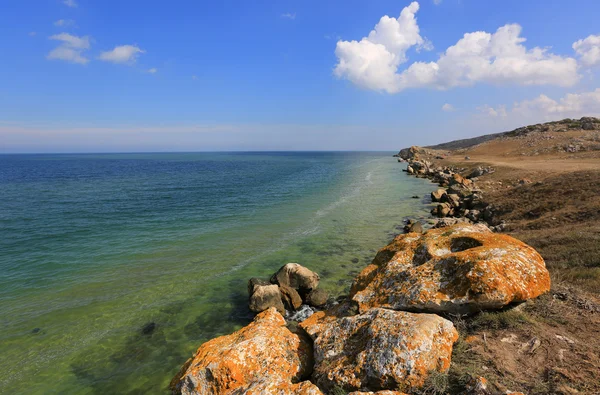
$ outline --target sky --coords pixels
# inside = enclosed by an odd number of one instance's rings
[[[566,118],[600,115],[600,24],[600,2],[595,0],[563,1],[422,0],[417,2],[378,0],[137,1],[132,0],[3,0],[0,9],[0,153],[279,150],[373,150],[396,151],[409,145],[424,145],[515,129],[523,125]]]

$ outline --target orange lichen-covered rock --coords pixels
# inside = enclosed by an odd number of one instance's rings
[[[412,233],[398,236],[393,242],[379,251],[373,262],[356,278],[351,290],[351,298],[358,303],[361,312],[373,307],[383,307],[399,310],[426,312],[444,312],[465,313],[500,308],[513,302],[521,302],[538,296],[550,290],[550,278],[543,259],[533,248],[507,235],[493,233],[483,225],[458,224],[453,226],[430,230],[422,235]]]
[[[349,391],[356,391],[366,388],[373,390],[419,388],[432,371],[444,372],[449,368],[453,343],[458,339],[458,334],[451,322],[437,315],[402,312],[378,308],[373,308],[359,315],[349,316],[341,316],[341,310],[328,312],[318,312],[299,325],[314,339],[315,366],[312,378],[317,385],[327,391],[337,386]]]
[[[183,394],[222,395],[247,394],[288,394],[321,395],[317,388],[308,382],[297,384],[300,380],[309,376],[312,369],[312,351],[309,343],[287,329],[285,319],[273,307],[256,316],[252,323],[231,335],[215,338],[203,344],[197,351],[193,359],[179,381],[175,386],[176,390]]]

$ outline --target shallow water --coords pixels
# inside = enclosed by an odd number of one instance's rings
[[[411,195],[427,196],[432,187],[428,181],[406,176],[390,153],[193,153],[177,154],[0,155],[0,393],[141,393],[164,393],[173,374],[204,340],[233,331],[249,322],[252,316],[247,309],[246,279],[257,276],[267,277],[286,262],[298,262],[321,274],[323,287],[335,295],[347,293],[351,280],[393,236],[405,216],[426,215],[426,207]],[[156,323],[154,330],[141,331],[150,322]]]

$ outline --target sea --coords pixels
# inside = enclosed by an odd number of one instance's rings
[[[0,155],[0,394],[168,394],[168,383],[187,359],[206,340],[235,331],[251,321],[253,314],[248,310],[247,280],[252,277],[266,278],[287,262],[297,262],[319,273],[322,287],[335,297],[347,294],[353,277],[372,260],[377,251],[401,231],[403,219],[427,216],[427,196],[432,188],[430,181],[407,176],[390,152],[239,152],[231,153],[160,153]]]

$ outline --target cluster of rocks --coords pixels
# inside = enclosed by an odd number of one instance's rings
[[[430,179],[441,187],[430,194],[432,202],[437,203],[430,212],[433,216],[441,219],[434,227],[443,227],[458,223],[487,223],[493,231],[501,231],[505,229],[506,224],[496,219],[494,207],[483,200],[481,191],[476,188],[474,183],[480,177],[494,172],[493,168],[480,166],[472,170],[468,176],[464,177],[458,173],[465,170],[446,166],[437,166],[426,160],[421,160],[419,154],[423,152],[420,147],[413,147],[400,151],[401,158],[408,162],[406,173]],[[413,224],[408,224],[404,231],[410,232],[419,230],[412,230]]]
[[[249,309],[257,314],[273,307],[281,314],[295,321],[301,321],[311,315],[315,308],[323,307],[327,303],[328,293],[324,290],[318,288],[320,278],[318,274],[296,263],[288,263],[279,269],[268,281],[256,278],[251,278],[248,283],[249,303]]]
[[[432,229],[424,233],[410,233],[397,236],[392,243],[378,251],[372,262],[355,278],[349,296],[312,315],[297,326],[288,326],[276,304],[258,314],[252,323],[231,335],[219,337],[203,344],[171,383],[174,393],[216,395],[267,394],[290,395],[321,395],[333,393],[398,395],[419,390],[433,374],[442,374],[450,368],[453,345],[459,335],[452,322],[443,317],[447,314],[465,314],[503,307],[536,297],[550,289],[550,279],[542,258],[534,249],[507,235],[493,233],[483,225],[458,224],[444,229]],[[316,289],[317,276],[286,265],[271,280],[277,284],[260,284],[251,279],[252,295],[256,294],[255,287],[284,285],[308,295]],[[480,389],[485,382],[472,385]]]

